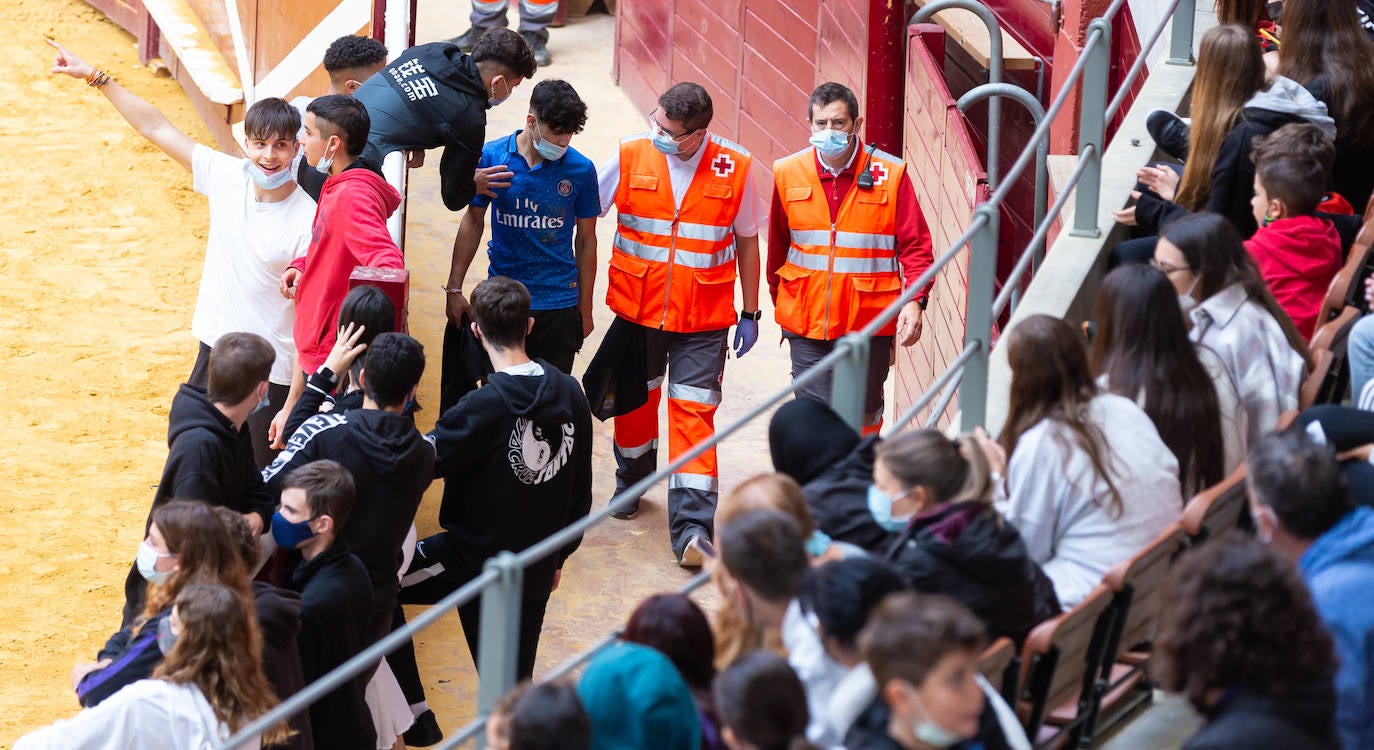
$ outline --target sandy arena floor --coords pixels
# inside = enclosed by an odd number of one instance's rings
[[[0,702],[0,748],[28,729],[77,712],[68,677],[74,661],[89,659],[117,625],[122,587],[165,456],[166,413],[175,388],[188,372],[196,349],[188,327],[200,274],[207,219],[204,200],[191,190],[190,175],[140,138],[99,94],[72,79],[49,76],[52,54],[43,37],[53,36],[162,108],[177,125],[206,143],[209,137],[177,84],[138,67],[132,39],[79,0],[8,0],[0,5],[0,24],[17,35],[0,53],[0,144],[10,156],[0,172],[5,207],[0,227],[0,360],[4,366],[0,395],[6,403],[0,434],[9,443],[0,480],[9,493],[0,503],[9,541],[0,547]],[[619,625],[644,595],[680,586],[689,577],[673,563],[667,543],[662,487],[650,493],[638,519],[597,527],[570,562],[547,616],[537,672],[545,672]],[[553,66],[539,74],[572,81],[590,105],[590,122],[573,144],[598,162],[611,154],[619,137],[641,128],[642,117],[609,78],[614,19],[596,15],[552,32]],[[411,326],[432,356],[419,401],[436,405],[444,282],[457,218],[437,201],[437,152],[427,167],[412,173],[407,254],[413,277]],[[417,644],[431,704],[447,732],[473,716],[477,680],[454,615],[421,637]],[[776,341],[776,328],[766,324],[759,344],[746,363],[727,366],[726,395],[717,423],[724,425],[786,382],[787,357]],[[743,430],[720,455],[725,486],[767,468],[766,421]],[[421,42],[447,38],[466,29],[466,3],[425,2],[419,20]],[[522,123],[531,85],[527,83],[491,115],[488,137],[509,133]],[[614,492],[609,425],[597,426],[597,506]],[[416,520],[423,535],[436,530],[437,483]],[[576,365],[579,376],[610,318],[602,309],[595,334]],[[600,229],[602,267],[608,255],[613,222],[602,221]],[[467,287],[485,275],[485,264],[474,263]],[[424,412],[418,426],[428,430],[436,414]]]

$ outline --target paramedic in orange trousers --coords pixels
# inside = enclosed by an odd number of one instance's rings
[[[775,307],[775,318],[788,342],[794,379],[832,351],[836,340],[867,325],[933,263],[930,233],[901,159],[862,142],[858,134],[863,122],[853,90],[834,82],[821,84],[807,103],[811,146],[776,162],[768,244],[768,285]],[[883,390],[892,359],[894,338],[904,348],[920,339],[929,285],[871,340],[864,414],[864,434],[874,434],[881,428],[884,404]],[[829,373],[801,389],[797,395],[829,403],[833,378]]]
[[[764,205],[751,173],[752,157],[746,149],[707,131],[714,112],[709,94],[697,83],[679,83],[661,95],[649,118],[649,132],[623,138],[618,154],[600,167],[598,175],[603,212],[615,205],[618,219],[609,270],[607,304],[619,317],[646,328],[649,402],[614,421],[614,451],[617,462],[617,494],[653,472],[657,466],[658,408],[665,372],[667,376],[670,462],[714,433],[714,415],[718,408],[730,326],[737,325],[733,342],[736,358],[745,355],[758,339],[760,267],[757,235],[765,222]],[[671,475],[668,494],[669,532],[673,550],[682,567],[697,567],[711,550],[714,512],[720,486],[714,448]],[[735,312],[735,280],[739,277],[743,308]],[[614,515],[629,519],[639,510],[637,505]]]

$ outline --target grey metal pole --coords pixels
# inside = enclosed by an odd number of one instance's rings
[[[1194,33],[1195,13],[1195,0],[1181,0],[1174,12],[1171,33],[1170,54],[1166,62],[1173,65],[1194,65],[1192,50]]]
[[[1082,57],[1088,58],[1081,85],[1079,154],[1082,159],[1089,145],[1093,146],[1089,163],[1077,188],[1073,236],[1099,237],[1098,215],[1101,181],[1101,156],[1105,138],[1105,116],[1107,101],[1107,78],[1110,66],[1111,31],[1110,22],[1099,17],[1090,23]]]
[[[966,432],[983,425],[986,415],[990,341],[994,321],[991,312],[996,272],[1000,215],[999,205],[984,203],[977,207],[974,217],[983,216],[984,222],[973,238],[969,261],[965,348],[976,348],[964,369],[964,379],[959,391],[961,429]]]
[[[488,716],[499,698],[515,685],[516,680],[521,612],[520,608],[524,568],[517,555],[505,550],[485,563],[485,568],[498,574],[497,581],[482,592],[479,638],[478,668],[479,678],[477,709],[479,715]],[[478,736],[476,748],[482,750],[485,746],[485,736]]]
[[[1044,107],[1031,93],[1016,85],[1005,83],[988,83],[976,87],[967,92],[955,103],[962,112],[978,101],[989,98],[1008,97],[1022,104],[1032,115],[1035,126],[1039,126],[1045,115]],[[1042,138],[1036,144],[1036,169],[1034,179],[1034,220],[1031,226],[1039,226],[1044,219],[1049,200],[1049,185],[1047,165],[1048,149],[1048,138]],[[1013,277],[1005,282],[1013,287],[1012,299],[1013,311],[1019,300],[1020,279]],[[1038,257],[1043,254],[1043,240],[1034,247],[1027,250],[1036,256],[1032,266],[1038,266]],[[990,123],[989,144],[996,143],[990,134],[993,129],[1000,131],[1000,123]],[[989,159],[997,158],[990,153]]]
[[[987,6],[977,0],[936,0],[920,8],[911,18],[910,23],[922,23],[930,19],[937,13],[947,9],[962,9],[973,13],[981,19],[987,28],[989,35],[989,83],[997,84],[1003,82],[1004,58],[1001,28],[995,16]],[[996,158],[1000,151],[1000,101],[994,97],[989,103],[988,117],[987,172],[990,189],[995,190],[999,182],[1000,168]]]
[[[871,340],[858,333],[850,333],[838,341],[836,347],[844,353],[832,372],[831,407],[843,420],[857,431],[862,431],[867,382],[867,367]]]

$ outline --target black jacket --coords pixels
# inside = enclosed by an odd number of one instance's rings
[[[890,737],[887,731],[891,716],[890,710],[880,697],[874,699],[853,723],[844,738],[845,750],[902,750],[902,746]],[[979,719],[979,729],[976,737],[951,745],[949,750],[1011,750],[992,706],[986,703]]]
[[[475,194],[474,175],[485,139],[489,94],[471,57],[449,42],[436,42],[416,46],[406,50],[354,93],[371,113],[375,108],[384,112],[383,117],[404,123],[403,132],[385,132],[374,125],[370,139],[370,147],[381,137],[405,149],[429,149],[444,146],[440,164],[441,194],[444,204],[454,212],[466,207]],[[403,111],[390,111],[396,96],[378,97],[378,82],[386,82],[404,106]],[[432,88],[434,95],[415,97],[415,91],[426,92]],[[372,159],[372,151],[364,153]]]
[[[366,567],[375,588],[394,592],[398,584],[397,574],[402,560],[401,547],[434,471],[434,452],[416,429],[412,417],[374,409],[362,409],[340,413],[319,414],[305,421],[289,440],[285,449],[263,473],[274,496],[279,496],[283,477],[291,470],[320,459],[333,459],[351,471],[356,489],[355,506],[340,535]]]
[[[305,687],[304,673],[298,648],[297,638],[301,630],[301,599],[297,592],[258,581],[252,584],[255,610],[262,638],[262,657],[264,672],[280,700],[284,700]],[[295,733],[284,746],[296,750],[313,750],[314,744],[308,712],[303,712],[291,718],[288,724]]]
[[[1208,202],[1205,210],[1226,217],[1244,238],[1249,238],[1257,229],[1251,204],[1255,166],[1250,157],[1253,139],[1259,136],[1266,136],[1286,124],[1306,122],[1302,116],[1251,107],[1242,110],[1235,125],[1222,142],[1212,169]],[[1137,223],[1146,233],[1156,233],[1172,221],[1188,213],[1182,206],[1162,199],[1150,192],[1142,192],[1136,208]]]
[[[326,401],[333,406],[327,413],[337,414],[363,408],[364,394],[360,389],[333,396],[338,381],[317,372],[307,378],[306,386],[289,416],[284,429],[285,436],[289,439],[306,420],[321,413],[320,408]]]
[[[153,671],[162,663],[164,656],[157,643],[157,633],[160,621],[170,616],[171,608],[169,607],[149,618],[142,626],[126,626],[112,636],[97,654],[97,661],[111,660],[111,664],[87,674],[79,683],[76,690],[79,701],[84,708],[97,705],[131,683],[151,677]]]
[[[439,518],[441,526],[450,533],[459,566],[478,571],[485,560],[500,551],[519,552],[589,514],[593,479],[591,472],[592,431],[589,406],[577,380],[540,360],[544,373],[536,377],[493,373],[489,384],[464,396],[455,406],[444,413],[429,436],[436,450],[435,476],[446,478]],[[559,552],[527,568],[526,577],[531,588],[551,586],[553,574],[580,544],[580,537]]]
[[[297,552],[291,555],[298,562],[288,586],[301,594],[301,628],[297,643],[305,683],[313,682],[364,649],[369,643],[369,623],[372,607],[372,592],[366,569],[342,541],[336,543],[313,559],[305,562]],[[364,693],[372,672],[366,671],[323,697],[311,706],[309,713],[315,747],[332,750],[375,750],[376,736]]]
[[[169,452],[145,526],[145,532],[152,519],[152,511],[172,499],[202,500],[243,513],[254,512],[263,519],[263,530],[268,528],[277,503],[265,487],[254,457],[250,431],[237,428],[209,400],[204,389],[184,383],[175,396],[169,413],[168,442]],[[128,626],[141,612],[145,596],[146,582],[133,566],[126,579],[123,624]]]
[[[774,415],[769,426],[769,447],[774,469],[791,477],[801,485],[816,526],[833,539],[853,544],[871,552],[878,552],[887,547],[893,535],[874,522],[867,504],[868,489],[873,483],[874,448],[879,440],[875,437],[864,439],[825,404],[807,398],[800,398],[782,405]]]
[[[1337,123],[1339,131],[1335,141],[1336,156],[1331,175],[1332,186],[1351,204],[1356,216],[1362,215],[1374,187],[1374,135],[1349,133]],[[1325,74],[1303,85],[1317,99],[1330,107],[1331,96]]]
[[[1301,748],[1305,750],[1339,750],[1340,746],[1334,727],[1335,697],[1331,682],[1327,680],[1277,697],[1244,688],[1232,688],[1221,698],[1205,720],[1204,725],[1183,744],[1183,750],[1282,750]]]
[[[967,606],[985,622],[993,639],[1006,635],[1019,645],[1034,626],[1059,614],[1062,610],[1052,584],[1037,564],[1029,558],[1024,542],[1015,527],[1002,519],[992,507],[975,501],[947,504],[912,520],[894,539],[884,555],[907,578],[918,592],[949,595]]]

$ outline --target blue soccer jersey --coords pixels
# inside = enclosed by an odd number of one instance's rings
[[[551,310],[577,306],[579,299],[579,285],[573,247],[576,220],[600,216],[600,204],[595,167],[589,159],[570,147],[558,161],[545,160],[532,169],[518,150],[517,133],[490,141],[484,147],[478,168],[504,164],[514,174],[509,188],[498,189],[496,199],[478,194],[470,204],[481,209],[490,206],[491,239],[488,246],[490,276],[505,276],[520,281],[530,290],[532,310]]]

